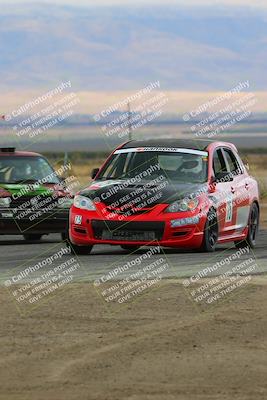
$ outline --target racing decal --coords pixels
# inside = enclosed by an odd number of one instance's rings
[[[165,152],[180,153],[184,153],[198,155],[208,157],[208,152],[191,149],[175,148],[147,147],[144,147],[140,148],[132,148],[120,149],[115,151],[114,154],[119,154],[137,152]]]
[[[13,216],[13,214],[8,212],[1,212],[1,214],[0,214],[2,218],[12,218]]]
[[[90,186],[89,189],[92,190],[96,190],[100,188],[100,185],[96,184],[94,184]]]
[[[114,180],[110,181],[112,180],[108,180],[106,181],[94,183],[88,188],[91,190],[100,189],[106,187],[116,185],[121,183],[123,181],[119,180],[115,181]]]
[[[233,197],[232,195],[228,195],[226,199],[226,217],[225,221],[227,222],[231,222],[233,217]]]

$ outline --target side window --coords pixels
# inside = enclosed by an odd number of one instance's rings
[[[246,168],[249,170],[249,165],[247,161],[245,163],[242,159],[239,155],[240,154],[235,154],[235,156],[237,159],[239,166],[240,170],[240,174],[243,174]]]
[[[242,172],[238,162],[233,152],[229,149],[224,148],[224,154],[226,159],[227,165],[228,163],[229,172],[234,173],[232,174],[237,175],[241,173]]]
[[[220,173],[223,172],[227,172],[227,169],[225,161],[221,149],[217,149],[214,154],[213,157],[213,168],[214,174],[215,176]]]

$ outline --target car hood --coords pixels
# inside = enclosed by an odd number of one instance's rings
[[[207,191],[207,184],[177,183],[172,183],[164,181],[167,184],[161,186],[160,184],[147,187],[148,181],[142,181],[136,184],[127,184],[127,181],[123,180],[108,180],[106,181],[94,181],[91,186],[81,191],[79,194],[89,198],[96,202],[102,202],[107,205],[110,205],[116,202],[120,202],[122,205],[122,199],[125,201],[131,201],[135,203],[134,199],[138,198],[145,193],[152,201],[148,202],[150,206],[162,203],[166,203],[168,204],[186,197],[193,196],[197,196],[197,195]],[[156,196],[157,193],[161,195]]]
[[[1,191],[6,191],[10,193],[11,195],[15,195],[20,197],[29,196],[37,196],[41,194],[44,195],[50,195],[55,193],[56,191],[59,195],[63,192],[61,187],[57,184],[45,184],[39,185],[32,183],[23,184],[19,183],[13,184],[15,183],[0,183],[0,193],[1,195]]]

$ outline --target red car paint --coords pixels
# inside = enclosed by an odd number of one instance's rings
[[[239,157],[235,146],[231,143],[219,142],[209,142],[205,148],[208,153],[208,178],[206,183],[207,191],[198,195],[199,204],[196,209],[192,211],[170,213],[164,212],[170,203],[161,203],[154,206],[149,212],[138,215],[124,216],[125,229],[133,222],[159,222],[164,224],[164,230],[160,240],[155,240],[154,244],[168,247],[191,248],[197,248],[201,247],[209,210],[216,208],[219,228],[217,243],[223,243],[233,241],[239,241],[246,238],[248,230],[250,206],[255,202],[259,208],[259,196],[258,185],[255,179],[250,176]],[[109,222],[107,206],[103,201],[96,204],[97,211],[89,211],[72,206],[70,212],[69,236],[72,243],[77,246],[89,246],[97,244],[125,245],[138,246],[151,244],[151,241],[143,240],[115,240],[99,238],[95,234],[93,227],[95,221],[105,223]],[[240,173],[228,182],[223,181],[214,183],[214,157],[222,153],[225,162],[227,150],[231,151],[237,159],[240,167]],[[133,141],[119,146],[109,157],[97,174],[89,189],[98,189],[98,178],[110,159],[117,150],[122,148],[126,145],[134,148],[155,146],[155,144],[151,145],[149,141],[142,143]],[[171,220],[181,219],[199,216],[199,222],[194,225],[186,225],[178,227],[171,227]],[[157,146],[172,147],[174,140],[170,146],[167,140]],[[120,222],[120,215],[112,216],[112,221]],[[79,215],[79,225],[75,222]],[[221,202],[216,206],[218,197]],[[175,147],[179,148],[179,140]]]

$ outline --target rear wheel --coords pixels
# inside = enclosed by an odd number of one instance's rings
[[[216,214],[215,210],[210,210],[207,216],[207,220],[205,226],[202,245],[201,247],[201,251],[206,252],[213,252],[215,251],[218,238],[218,223]]]
[[[72,244],[70,246],[71,250],[71,254],[78,255],[88,255],[90,254],[93,247],[94,246],[79,246]]]
[[[39,241],[41,239],[42,235],[43,234],[24,234],[23,236],[26,241]]]
[[[238,248],[243,248],[248,246],[251,248],[255,248],[256,244],[256,240],[258,232],[259,226],[259,209],[256,203],[253,203],[251,209],[249,218],[248,231],[246,239],[241,241],[235,241],[235,246]]]

